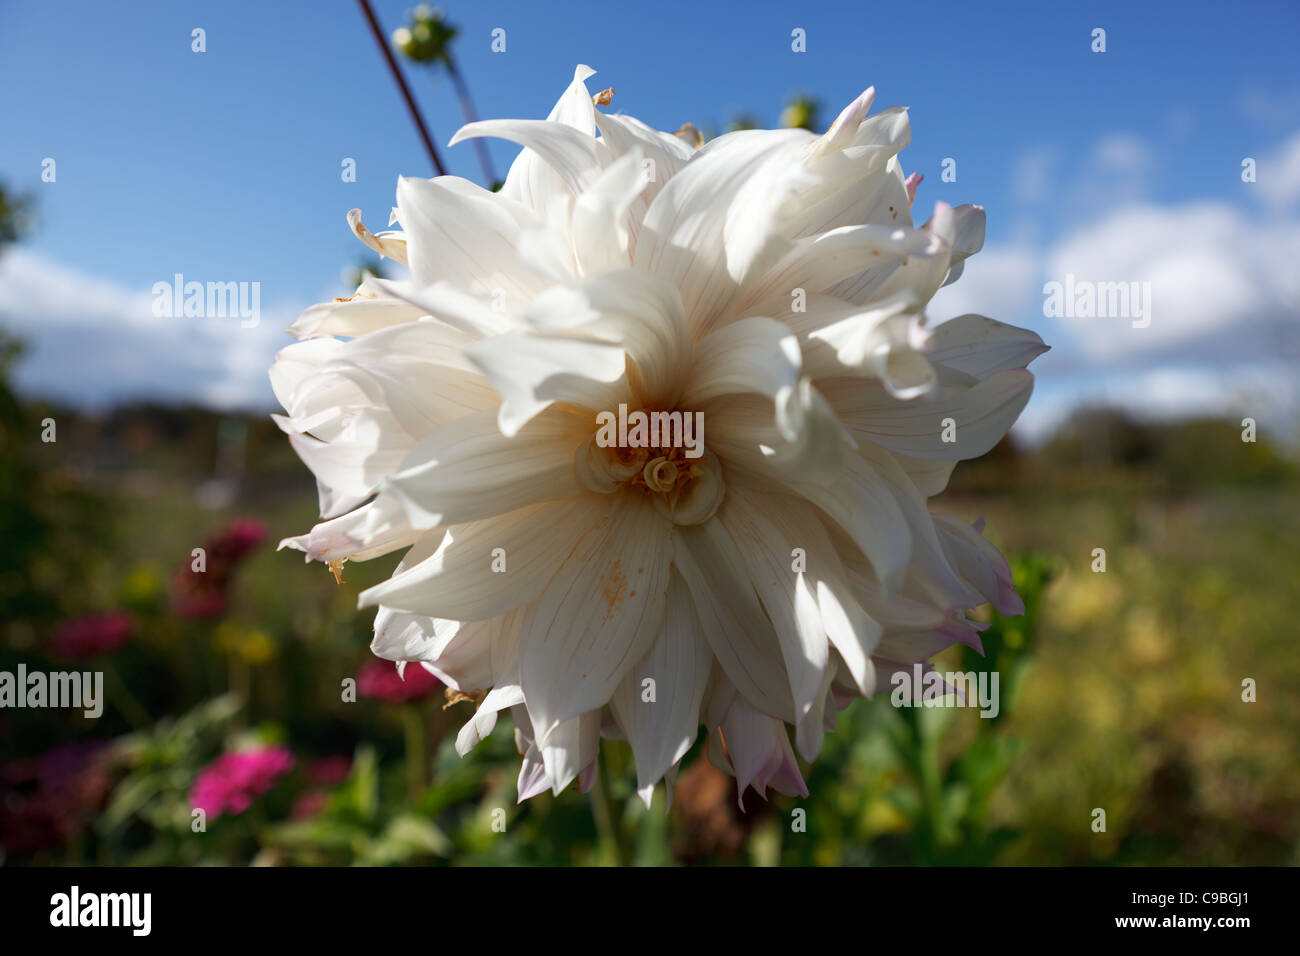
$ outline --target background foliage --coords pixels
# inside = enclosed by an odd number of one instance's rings
[[[0,386],[0,507],[7,546],[0,552],[0,670],[105,669],[109,705],[98,721],[60,710],[0,710],[0,833],[9,863],[135,864],[698,863],[808,864],[1295,863],[1300,786],[1295,770],[1297,656],[1292,651],[1299,546],[1296,469],[1265,440],[1249,445],[1225,422],[1141,425],[1114,413],[1085,413],[1032,455],[1003,444],[985,460],[961,465],[939,507],[969,519],[985,515],[990,536],[1011,555],[1027,614],[1010,620],[991,613],[983,658],[964,648],[944,652],[941,670],[997,669],[1003,710],[991,721],[972,709],[895,709],[883,698],[853,704],[808,772],[809,799],[747,797],[741,813],[734,784],[692,751],[667,814],[661,788],[648,812],[632,794],[631,755],[624,744],[604,744],[608,799],[571,792],[515,805],[517,760],[508,720],[465,760],[451,746],[473,704],[448,705],[439,693],[407,703],[342,699],[341,685],[368,661],[369,614],[355,612],[356,593],[390,573],[390,559],[346,566],[345,583],[270,543],[311,526],[315,496],[309,477],[269,420],[223,418],[199,409],[132,407],[99,417],[24,403]],[[257,743],[285,743],[298,763],[246,812],[210,819],[205,833],[192,831],[189,792],[200,769],[223,752]],[[174,579],[195,548],[240,515],[266,522],[269,539],[233,572],[225,612],[204,621],[177,616]],[[74,664],[51,655],[49,641],[64,619],[112,609],[130,613],[135,636],[109,655]],[[1242,678],[1258,681],[1258,703],[1241,701]],[[1107,548],[1107,573],[1090,571],[1094,547]],[[39,441],[43,418],[57,420],[57,442]],[[1107,832],[1090,827],[1096,806],[1107,810]]]

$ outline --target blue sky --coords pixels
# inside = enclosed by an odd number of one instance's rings
[[[1103,397],[1161,414],[1265,401],[1248,393],[1265,381],[1294,388],[1292,346],[1300,302],[1294,264],[1300,256],[1300,73],[1294,65],[1300,6],[1289,2],[871,5],[858,2],[655,3],[532,3],[443,3],[463,33],[455,48],[482,117],[543,117],[582,61],[599,70],[589,85],[617,89],[614,106],[661,128],[720,125],[745,112],[772,126],[789,96],[804,91],[822,100],[824,122],[869,84],[878,87],[877,105],[910,105],[914,137],[901,162],[926,177],[917,201],[918,221],[935,200],[982,203],[988,211],[988,241],[961,281],[935,301],[934,319],[972,310],[1036,328],[1057,349],[1035,365],[1041,384],[1030,410],[1043,427],[1078,401]],[[0,10],[0,179],[39,200],[39,231],[0,261],[0,322],[29,339],[33,349],[18,378],[24,389],[95,405],[142,393],[256,407],[269,401],[263,370],[285,338],[275,335],[301,308],[340,291],[340,272],[364,252],[345,227],[346,210],[360,206],[371,229],[384,227],[397,176],[433,173],[355,3],[17,3]],[[1103,281],[1155,279],[1158,315],[1150,330],[1043,317],[1042,281],[1067,272]],[[137,314],[153,283],[179,272],[194,280],[260,281],[265,329],[246,330],[227,320],[163,319]],[[471,144],[444,148],[461,121],[449,84],[407,64],[407,73],[452,173],[480,179]],[[385,29],[400,26],[410,2],[376,2]],[[516,148],[493,141],[492,156],[502,176]],[[1244,157],[1257,159],[1259,182],[1241,182]],[[342,158],[357,160],[358,182],[341,182]],[[506,29],[506,53],[490,52],[491,30]],[[807,32],[807,53],[791,52],[791,29]],[[957,160],[957,182],[939,179],[944,157]],[[191,29],[206,30],[206,53],[191,52]],[[39,179],[46,156],[58,163],[55,183]],[[1106,29],[1106,53],[1089,49],[1097,27]]]

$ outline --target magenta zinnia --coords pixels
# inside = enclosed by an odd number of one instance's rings
[[[199,772],[190,793],[190,807],[203,810],[211,818],[226,815],[238,815],[249,809],[256,798],[268,792],[279,778],[293,769],[295,762],[293,755],[286,747],[269,746],[229,752],[221,756]]]

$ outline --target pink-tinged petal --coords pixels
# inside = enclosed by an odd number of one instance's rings
[[[807,792],[783,722],[762,713],[751,706],[742,698],[737,698],[720,727],[721,735],[737,780],[739,805],[743,811],[745,791],[751,786],[764,798],[769,785],[788,795],[806,796]]]
[[[924,178],[920,173],[912,173],[907,178],[904,184],[909,202],[914,202],[917,189]]]

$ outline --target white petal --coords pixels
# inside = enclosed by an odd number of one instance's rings
[[[877,384],[843,379],[822,381],[820,388],[841,421],[857,439],[917,458],[955,461],[976,458],[986,453],[1005,435],[1028,402],[1033,386],[1033,375],[1021,368],[997,372],[973,386],[944,386],[926,395],[902,403]]]
[[[947,276],[956,234],[956,214],[950,205],[937,201],[933,216],[919,231],[920,235],[928,235],[931,241],[926,248],[906,256],[889,271],[853,294],[845,294],[842,285],[827,291],[859,303],[884,299],[905,289],[910,291],[920,303],[928,303]]]
[[[424,288],[416,288],[410,284],[377,279],[373,283],[384,292],[419,309],[462,334],[464,347],[484,337],[511,331],[517,328],[517,322],[506,309],[504,300],[469,293],[448,282],[439,282]]]
[[[360,593],[358,607],[382,604],[408,612],[463,621],[485,620],[532,601],[540,594],[584,534],[604,516],[607,497],[588,494],[574,501],[533,505],[503,515],[450,528],[431,554],[385,582]],[[504,559],[506,571],[493,571],[494,557]]]
[[[397,611],[391,608],[381,607],[375,617],[371,651],[376,657],[397,662],[431,660],[445,644],[454,637],[459,627],[459,622],[443,620]]]
[[[979,251],[983,246],[985,238],[986,218],[984,207],[977,205],[965,204],[954,208],[956,224],[949,269],[943,285],[951,284],[959,278],[964,268],[964,260]]]
[[[733,305],[734,294],[751,262],[737,261],[738,252],[728,253],[723,232],[741,236],[750,225],[763,232],[768,210],[759,202],[737,203],[748,180],[762,164],[773,161],[773,151],[784,146],[797,148],[811,137],[804,131],[744,131],[721,136],[696,153],[688,164],[668,181],[649,207],[635,250],[634,265],[662,275],[679,288],[687,314],[695,329],[706,329],[713,318]],[[748,259],[757,255],[751,248]]]
[[[467,139],[481,137],[496,137],[515,142],[534,152],[558,177],[560,181],[576,198],[598,171],[594,138],[562,123],[549,121],[499,119],[479,121],[467,124],[456,133],[449,145],[453,146]]]
[[[895,452],[893,456],[923,496],[932,497],[944,491],[957,464],[956,460],[946,461],[938,461],[912,457]]]
[[[1036,333],[974,314],[965,314],[943,323],[932,330],[925,351],[931,362],[983,379],[996,371],[1024,367],[1037,356],[1049,349]]]
[[[954,607],[971,607],[979,603],[979,595],[968,587],[955,572],[941,547],[933,519],[923,498],[890,453],[864,442],[857,452],[887,488],[897,503],[910,529],[913,568],[909,572],[909,578],[924,580],[926,589],[938,599]]]
[[[352,337],[418,319],[424,314],[421,310],[399,299],[379,295],[363,290],[375,287],[367,281],[352,298],[314,305],[305,310],[287,331],[296,338],[303,339],[319,336],[341,336]]]
[[[605,705],[628,670],[646,654],[663,624],[671,554],[670,526],[643,495],[618,496],[602,524],[590,530],[571,552],[526,618],[521,636],[521,680],[533,724],[543,742],[559,723]]]
[[[471,719],[463,725],[457,736],[455,747],[458,754],[463,757],[489,735],[495,727],[499,711],[524,703],[521,689],[516,685],[504,685],[492,689],[482,701]]]
[[[400,469],[385,482],[382,490],[397,497],[414,527],[423,529],[478,520],[539,502],[571,498],[583,491],[574,474],[573,452],[591,430],[590,423],[567,413],[549,410],[530,421],[516,434],[508,438],[498,429],[496,411],[475,412],[437,428],[417,444]]]
[[[796,726],[796,747],[799,753],[805,760],[812,761],[820,754],[825,731],[827,711],[831,711],[833,721],[833,708],[827,708],[828,699],[835,672],[833,667],[827,669],[818,692],[808,713],[802,717]],[[874,683],[874,667],[871,675]]]
[[[545,214],[550,199],[560,191],[568,191],[559,175],[533,150],[524,148],[512,164],[500,192],[504,196],[515,200],[539,214]],[[572,81],[555,105],[548,117],[550,121],[569,126],[588,137],[594,136],[593,123],[595,110],[584,81],[596,72],[587,66],[579,65],[575,70]]]
[[[388,232],[373,234],[366,228],[361,219],[361,210],[355,208],[348,211],[347,218],[349,226],[357,237],[368,247],[381,256],[390,258],[404,265],[407,263],[406,244],[404,236],[399,232]]]
[[[669,583],[665,624],[648,654],[626,674],[610,701],[611,708],[632,747],[636,765],[638,789],[652,788],[670,767],[684,757],[697,738],[702,700],[709,681],[713,659],[688,590],[679,573],[673,571]],[[646,679],[653,681],[654,700],[644,700]]]
[[[627,222],[628,211],[648,182],[642,155],[638,149],[622,157],[602,172],[582,194],[574,205],[572,216],[572,242],[577,262],[585,275],[594,275],[610,269],[630,266],[631,237]]]
[[[688,163],[693,151],[676,136],[654,130],[633,117],[621,115],[607,115],[597,112],[594,120],[602,135],[596,146],[602,160],[607,166],[636,149],[644,156],[645,167],[653,176],[632,203],[626,214],[626,223],[629,234],[629,250],[634,251],[641,227],[650,204],[670,179]]]
[[[850,536],[870,562],[878,577],[888,589],[896,591],[901,584],[904,570],[912,556],[912,531],[896,497],[895,489],[857,451],[845,454],[845,469],[839,479],[829,485],[792,481],[789,486],[821,509]]]
[[[593,411],[614,409],[627,398],[626,359],[623,349],[614,345],[555,334],[512,333],[491,338],[475,344],[466,350],[466,355],[493,385],[502,398],[498,419],[499,428],[507,436],[516,434],[522,426],[553,403],[565,403]]]
[[[279,544],[280,549],[288,547],[305,553],[307,560],[326,562],[343,559],[363,561],[409,546],[425,534],[425,530],[413,528],[392,500],[374,500],[353,511],[314,526],[308,534],[285,539]]]
[[[801,239],[752,286],[737,304],[742,310],[763,299],[782,295],[789,297],[797,287],[808,293],[830,293],[842,280],[860,273],[864,268],[896,263],[900,269],[907,263],[916,262],[934,243],[934,236],[923,230],[893,226],[867,224],[842,226],[823,233]],[[882,293],[872,299],[885,298],[889,293]]]
[[[573,287],[555,286],[539,295],[524,312],[524,320],[538,330],[565,329],[582,332],[602,342],[620,346],[632,362],[628,384],[646,407],[670,409],[676,407],[691,364],[692,344],[690,330],[677,290],[661,277],[639,270],[621,269],[588,279]]]
[[[861,693],[874,684],[870,658],[882,633],[882,627],[861,605],[853,592],[853,581],[812,506],[805,502],[794,500],[776,502],[769,498],[753,498],[743,489],[737,493],[754,506],[763,501],[769,505],[765,512],[779,529],[789,544],[783,555],[795,546],[802,550],[806,569],[805,574],[815,598],[820,622],[830,643],[839,654]]]
[[[743,810],[745,790],[751,786],[764,797],[769,786],[789,795],[807,796],[807,789],[802,779],[784,724],[780,721],[760,712],[740,697],[730,709],[720,727],[737,781],[739,804]]]
[[[704,337],[697,345],[689,385],[681,400],[685,407],[694,408],[714,397],[739,393],[754,393],[764,395],[782,405],[791,402],[800,375],[801,357],[797,340],[788,328],[772,319],[751,316],[730,324]],[[796,436],[788,433],[787,441]]]
[[[516,251],[524,212],[505,208],[511,201],[460,178],[445,176],[429,180],[401,177],[397,189],[398,214],[406,231],[410,273],[418,286],[428,286],[440,281],[450,281],[472,293],[491,295],[498,290],[522,302],[544,286],[544,278],[520,261]]]
[[[456,622],[456,628],[431,649],[434,653],[427,659],[420,659],[423,666],[450,687],[466,692],[473,692],[497,685],[518,684],[518,649],[520,629],[524,611],[518,609],[483,622]]]
[[[581,773],[594,763],[598,753],[601,717],[599,711],[593,711],[570,719],[553,728],[539,748],[553,794],[558,795]]]
[[[778,405],[775,419],[766,400],[753,396],[729,396],[710,402],[703,412],[709,431],[708,446],[725,460],[728,466],[779,481],[799,481],[823,484],[837,480],[842,473],[844,455],[854,442],[826,401],[807,379],[802,379],[793,397]]]
[[[1014,592],[1011,570],[1004,556],[973,526],[953,516],[936,514],[935,523],[942,545],[953,566],[968,583],[1004,615],[1014,616],[1024,612],[1023,600]]]
[[[754,589],[777,634],[798,718],[809,713],[823,681],[829,658],[829,647],[817,600],[803,572],[793,571],[793,550],[797,545],[788,540],[779,528],[761,514],[756,501],[734,495],[718,513],[718,518],[735,544]]]
[[[677,529],[674,538],[674,561],[690,591],[703,630],[722,669],[739,692],[764,712],[791,723],[795,718],[795,707],[778,637],[762,609],[736,545],[716,517],[700,525]]]

